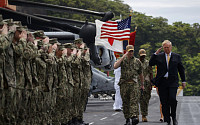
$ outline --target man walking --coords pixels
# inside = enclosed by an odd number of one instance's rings
[[[164,121],[167,122],[167,125],[171,125],[171,121],[170,116],[171,116],[173,121],[173,125],[178,125],[178,123],[176,117],[176,112],[177,102],[176,97],[178,85],[178,72],[179,72],[182,82],[183,89],[186,85],[185,80],[185,73],[184,68],[181,61],[180,55],[179,55],[175,53],[171,52],[172,48],[172,44],[169,40],[165,40],[162,44],[162,48],[161,46],[152,56],[149,62],[149,65],[152,66],[157,65],[157,75],[154,81],[155,81],[155,83],[158,88],[159,95],[162,106],[163,116],[164,114]],[[160,52],[163,47],[164,52],[160,53]]]
[[[126,124],[124,125],[130,125],[130,119],[132,119],[132,125],[134,125],[138,124],[139,121],[137,117],[138,109],[138,90],[139,86],[138,81],[138,76],[140,76],[141,82],[141,89],[144,89],[143,83],[144,81],[142,73],[142,66],[140,60],[136,58],[133,56],[134,48],[132,45],[128,45],[126,48],[126,52],[116,63],[115,61],[114,67],[115,69],[121,66],[121,76],[119,84],[120,88],[120,91],[123,103],[123,110],[124,116],[126,119]]]
[[[146,55],[146,51],[144,49],[140,49],[139,52],[139,56],[140,56],[139,58],[142,64],[143,71],[144,81],[144,91],[138,94],[141,96],[139,97],[140,109],[142,116],[142,120],[143,122],[147,122],[147,117],[146,117],[148,114],[148,107],[149,101],[151,97],[151,92],[152,88],[150,80],[153,78],[153,74],[152,67],[149,66],[149,62],[146,58],[145,60]],[[139,83],[140,85],[140,82]]]

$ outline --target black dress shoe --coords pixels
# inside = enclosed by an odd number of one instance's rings
[[[173,121],[173,125],[178,125],[178,122],[175,118]]]
[[[116,113],[117,112],[123,111],[120,109],[115,109]]]
[[[171,125],[171,123],[167,123],[166,125]]]

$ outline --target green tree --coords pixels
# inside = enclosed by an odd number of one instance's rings
[[[200,23],[195,23],[191,25],[183,22],[175,22],[171,25],[168,24],[168,19],[161,17],[156,17],[148,16],[143,13],[139,12],[132,12],[131,31],[135,31],[134,30],[137,25],[137,30],[135,42],[135,55],[138,55],[139,48],[144,48],[147,52],[148,57],[155,52],[161,45],[162,41],[167,39],[171,41],[173,45],[172,51],[181,55],[183,64],[185,68],[186,74],[187,86],[184,91],[184,95],[200,95],[200,84],[199,86],[200,80]],[[100,12],[106,12],[111,11],[116,15],[112,20],[119,19],[121,14],[123,20],[128,17],[132,8],[128,5],[123,3],[123,0],[66,0],[32,0],[32,1],[59,5],[83,9]],[[59,17],[70,19],[83,21],[88,20],[89,22],[93,22],[97,19],[101,19],[101,17],[92,15],[88,15],[79,13],[60,12],[52,11],[48,11],[48,15]]]

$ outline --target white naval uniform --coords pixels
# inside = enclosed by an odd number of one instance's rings
[[[115,78],[115,82],[114,87],[116,91],[115,96],[115,101],[113,105],[113,109],[116,110],[117,109],[121,109],[122,111],[122,101],[120,93],[120,86],[118,85],[121,75],[121,67],[118,68],[114,70]]]

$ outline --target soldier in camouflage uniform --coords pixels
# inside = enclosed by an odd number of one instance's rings
[[[69,125],[72,124],[72,120],[74,116],[74,101],[73,103],[74,99],[74,83],[72,73],[72,62],[75,56],[76,52],[76,50],[74,50],[74,47],[72,43],[66,43],[65,45],[64,43],[64,47],[67,49],[67,53],[65,57],[66,58],[65,67],[66,72],[67,76],[66,84],[67,88],[67,93],[65,94],[69,95],[67,97],[68,102],[72,102],[71,103],[67,103],[66,107],[65,109],[69,111],[69,115],[68,119],[69,119],[68,123]]]
[[[24,65],[25,69],[24,73],[25,77],[25,101],[26,117],[26,123],[27,125],[31,125],[35,123],[35,118],[34,118],[36,114],[36,110],[35,93],[35,86],[33,86],[33,77],[36,77],[32,75],[32,62],[31,62],[34,57],[35,59],[38,54],[37,53],[37,48],[34,43],[34,40],[32,34],[28,32],[27,42],[26,47],[24,50],[23,57],[24,55]]]
[[[33,34],[35,38],[34,42],[37,43],[38,51],[38,58],[37,56],[35,60],[36,62],[36,67],[38,82],[38,86],[36,88],[37,99],[36,100],[37,106],[36,113],[38,117],[37,116],[37,120],[38,124],[43,124],[47,121],[45,120],[47,116],[46,113],[46,105],[44,101],[45,100],[45,96],[48,91],[48,86],[46,84],[46,68],[47,68],[45,60],[46,59],[46,55],[48,48],[49,38],[45,36],[43,31],[35,31]]]
[[[9,40],[9,45],[5,51],[5,59],[4,72],[6,80],[10,88],[9,89],[7,96],[8,101],[7,101],[9,105],[7,112],[11,111],[10,112],[12,113],[8,116],[10,116],[10,123],[12,124],[16,124],[17,116],[17,110],[16,103],[14,95],[16,88],[16,78],[15,74],[14,59],[14,52],[12,44],[13,39],[16,29],[16,27],[20,26],[20,22],[18,21],[17,23],[11,19],[7,19],[8,27],[9,32],[8,33],[7,37]],[[10,96],[10,100],[9,98]]]
[[[142,73],[142,65],[139,59],[135,58],[133,55],[134,48],[132,45],[128,45],[126,48],[126,52],[127,51],[116,63],[115,61],[114,67],[115,69],[121,66],[121,76],[119,84],[120,88],[120,91],[123,103],[123,110],[124,116],[126,120],[126,124],[124,125],[130,125],[130,117],[132,120],[132,125],[134,125],[138,124],[139,121],[137,117],[138,109],[138,90],[139,86],[138,81],[138,76],[140,77],[141,81],[141,89],[144,89],[143,82],[144,81]]]
[[[55,53],[57,49],[60,44],[57,40],[56,38],[51,38],[53,39],[49,39],[49,43],[50,43],[48,50],[48,52],[46,56],[47,56],[47,59],[45,60],[47,65],[46,76],[46,85],[48,86],[49,94],[48,94],[46,102],[48,102],[47,105],[48,107],[47,108],[48,122],[49,124],[53,121],[51,121],[53,116],[52,115],[54,109],[52,108],[54,108],[57,95],[56,94],[56,89],[55,85],[59,84],[58,83],[57,68],[56,58]]]
[[[78,124],[78,118],[77,118],[79,114],[80,108],[81,98],[80,94],[81,96],[81,91],[80,89],[82,85],[81,80],[81,76],[80,72],[81,68],[81,49],[75,48],[73,51],[75,56],[74,57],[72,61],[72,73],[74,85],[74,89],[73,93],[74,91],[73,100],[74,111],[73,116],[73,123]]]
[[[27,45],[27,49],[30,50],[30,61],[29,59],[30,65],[30,73],[32,80],[31,79],[32,85],[32,87],[30,101],[29,100],[30,104],[29,110],[28,108],[30,114],[29,119],[30,117],[30,123],[32,124],[36,124],[40,123],[38,121],[37,110],[38,106],[37,102],[38,96],[38,91],[37,87],[39,86],[38,81],[37,71],[36,62],[36,58],[39,56],[38,51],[37,43],[34,39],[33,35],[30,33],[28,33],[28,36],[27,41],[28,41]]]
[[[68,116],[69,118],[69,110],[66,110],[66,108],[69,102],[68,97],[67,91],[68,92],[66,83],[67,78],[67,74],[65,69],[66,57],[65,57],[67,53],[67,49],[65,49],[63,45],[59,45],[57,50],[56,51],[56,59],[58,71],[57,70],[58,76],[58,84],[55,85],[56,91],[57,92],[56,103],[54,110],[54,119],[55,119],[53,124],[58,125],[61,123],[64,124],[65,122],[65,124],[69,121]]]
[[[24,70],[25,72],[23,60],[24,58],[23,54],[26,47],[27,40],[26,42],[27,36],[27,32],[24,27],[17,27],[17,29],[14,35],[14,38],[12,44],[14,52],[14,62],[16,78],[16,83],[15,98],[15,102],[17,110],[17,124],[25,124],[26,121],[25,116],[26,118],[25,105],[25,83]]]
[[[86,107],[87,99],[88,99],[88,95],[90,87],[92,74],[91,72],[90,61],[89,63],[90,59],[89,48],[87,48],[87,46],[83,42],[82,38],[75,40],[75,44],[79,50],[80,48],[81,50],[81,59],[80,72],[81,84],[80,89],[80,93],[81,97],[80,98],[79,113],[77,119],[78,117],[78,121],[80,124],[86,124],[83,120],[83,113]]]
[[[140,49],[139,52],[139,54],[140,58],[139,58],[142,63],[143,74],[144,78],[144,90],[141,94],[139,91],[139,97],[140,109],[142,116],[142,120],[143,122],[147,122],[147,118],[146,117],[148,114],[148,107],[149,101],[151,97],[151,90],[152,88],[150,80],[153,78],[153,74],[152,67],[149,66],[149,61],[145,59],[146,55],[146,51],[144,49]],[[141,84],[141,82],[139,79],[139,84]]]
[[[0,101],[1,99],[0,106],[0,122],[1,124],[5,124],[10,122],[9,119],[10,112],[8,111],[9,109],[9,104],[6,103],[11,99],[8,95],[10,91],[9,90],[9,86],[6,80],[5,79],[4,68],[5,70],[5,50],[9,45],[9,41],[7,37],[8,31],[7,23],[4,21],[3,20],[2,16],[0,16]]]

